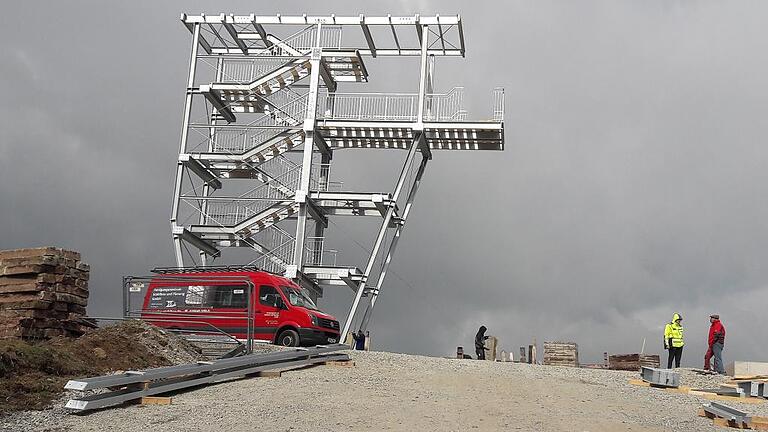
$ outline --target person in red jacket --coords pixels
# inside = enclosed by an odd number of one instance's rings
[[[705,355],[705,370],[710,370],[710,359],[714,356],[714,371],[720,374],[725,374],[725,371],[722,359],[722,351],[724,346],[725,336],[725,329],[716,313],[710,316],[711,325],[708,338],[708,349]]]

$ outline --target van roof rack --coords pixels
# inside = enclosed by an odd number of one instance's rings
[[[169,274],[192,273],[226,272],[243,271],[264,271],[261,269],[252,265],[228,265],[224,266],[207,266],[185,267],[157,267],[151,270],[152,273],[159,274]]]

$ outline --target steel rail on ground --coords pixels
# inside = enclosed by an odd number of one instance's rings
[[[142,371],[128,371],[122,374],[111,375],[71,380],[65,385],[65,389],[74,390],[89,390],[109,388],[119,388],[118,390],[86,396],[68,401],[64,408],[79,412],[87,411],[116,405],[139,398],[206,384],[210,384],[230,379],[242,377],[265,370],[297,367],[332,361],[350,360],[347,354],[328,354],[350,348],[345,344],[332,345],[265,354],[255,354],[207,362],[149,369]]]

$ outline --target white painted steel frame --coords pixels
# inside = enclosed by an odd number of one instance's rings
[[[183,248],[188,244],[199,250],[201,265],[220,255],[220,247],[247,247],[285,268],[285,274],[322,297],[322,286],[344,285],[356,293],[343,328],[344,335],[350,331],[363,298],[370,298],[358,328],[366,329],[433,150],[504,150],[503,89],[494,89],[493,120],[466,122],[460,89],[443,94],[434,93],[432,81],[435,56],[465,56],[462,21],[459,16],[327,16],[187,15],[180,18],[192,35],[192,47],[176,173],[171,224],[177,265],[184,266]],[[319,185],[328,185],[333,151],[348,148],[402,149],[408,151],[393,194],[375,194],[322,190]],[[381,216],[382,223],[363,271],[351,266],[326,265],[307,256],[322,256],[322,251],[306,251],[314,243],[322,245],[329,216]],[[368,82],[368,70],[361,56],[416,56],[420,57],[418,94],[345,93],[336,101],[337,82]],[[299,180],[294,188],[260,167],[275,158],[283,158],[291,152],[301,152]],[[238,178],[254,179],[281,192],[279,197],[211,195],[226,188],[229,180]],[[295,221],[295,238],[281,228],[280,238],[292,243],[292,258],[276,254],[279,246],[258,243],[256,235],[286,220]],[[270,97],[281,92],[295,93],[305,112],[292,123],[283,122],[290,115]],[[262,208],[266,209],[226,226],[213,215],[222,204],[243,206],[244,214]],[[244,131],[244,142],[236,147],[219,147],[221,131]],[[207,123],[192,121],[192,102],[197,97],[212,111]],[[215,68],[215,83],[195,85],[200,61]],[[182,201],[199,211],[195,226],[179,220]],[[245,113],[269,113],[274,118],[267,123],[241,123],[239,116]],[[185,177],[203,182],[202,190],[191,196],[182,190]],[[190,145],[190,130],[207,130],[207,146]],[[359,46],[342,45],[343,29],[359,31]],[[404,193],[406,177],[416,167],[416,175],[407,192],[401,215],[397,201]],[[300,26],[304,28],[287,36],[276,36],[269,31]],[[269,62],[264,66],[237,69],[233,62]],[[391,34],[391,39],[376,37],[373,27],[385,27]],[[407,32],[413,32],[419,46],[409,45]],[[269,137],[266,141],[248,142],[248,137]],[[322,159],[319,168],[312,167],[316,153]],[[377,106],[368,103],[383,103],[383,112],[376,113]],[[396,103],[412,104],[404,112]],[[354,110],[342,110],[342,99]],[[312,231],[306,226],[309,218],[315,223]],[[271,65],[285,64],[280,69],[269,69]],[[416,163],[416,153],[421,153],[421,161]],[[239,77],[232,82],[230,72]],[[377,284],[368,284],[374,276]],[[276,127],[277,135],[268,131]]]

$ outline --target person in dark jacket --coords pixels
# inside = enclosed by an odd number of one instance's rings
[[[365,350],[365,343],[366,337],[362,330],[360,330],[356,333],[353,333],[352,335],[355,342],[355,350]]]
[[[485,348],[485,341],[489,337],[484,335],[487,329],[485,326],[481,326],[478,331],[475,338],[475,347],[478,360],[485,360],[485,352],[488,348]]]

